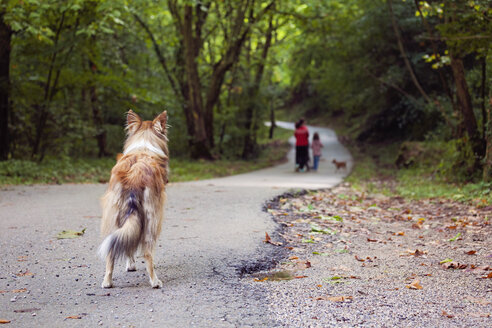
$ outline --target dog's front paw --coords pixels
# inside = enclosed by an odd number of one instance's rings
[[[133,264],[127,264],[126,269],[127,272],[131,272],[136,271],[136,266],[133,262]]]
[[[112,281],[107,281],[105,279],[101,285],[102,288],[112,288],[113,286]]]
[[[156,279],[152,281],[152,279],[150,282],[152,287],[157,289],[162,288],[163,284],[161,280],[157,278]]]

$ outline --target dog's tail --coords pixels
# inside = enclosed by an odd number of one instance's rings
[[[119,215],[118,220],[120,228],[108,235],[103,241],[98,250],[99,256],[104,259],[109,255],[113,260],[121,257],[125,255],[129,256],[133,255],[138,248],[144,229],[145,220],[137,192],[129,191],[124,198],[126,201]]]

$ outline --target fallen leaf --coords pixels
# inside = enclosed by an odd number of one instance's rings
[[[30,272],[26,269],[26,271],[22,272],[22,271],[16,274],[16,276],[31,276],[34,274]]]
[[[425,223],[425,218],[419,218],[417,222],[412,225],[412,228],[419,229],[421,229],[423,226],[424,221]]]
[[[365,260],[366,259],[359,258],[356,254],[354,257],[357,261],[364,262]]]
[[[265,232],[265,238],[264,242],[267,243],[277,246],[281,246],[283,244],[280,242],[276,242],[272,241],[270,236],[269,236],[267,232]]]
[[[491,271],[488,275],[480,277],[482,279],[491,279],[492,277],[492,273]]]
[[[349,302],[353,301],[353,296],[321,296],[314,299],[319,300],[328,300],[334,302]]]
[[[446,259],[439,262],[441,264],[447,263],[448,262],[452,262],[453,260],[449,258],[446,258]]]
[[[452,318],[455,316],[451,314],[450,314],[443,310],[442,313],[442,315],[448,317],[448,318]]]
[[[409,250],[408,250],[404,253],[400,254],[400,256],[413,256],[417,257],[426,255],[429,252],[425,250],[421,251],[417,249],[415,251]]]
[[[425,251],[420,251],[417,249],[416,248],[415,252],[409,254],[417,257],[418,256],[422,256],[428,253],[426,252],[428,251],[423,250]]]
[[[21,289],[18,289],[12,290],[12,293],[22,293],[27,291],[27,289],[25,288]]]
[[[408,285],[406,285],[406,288],[419,290],[424,288],[420,285],[420,281],[417,279],[416,278],[413,282]]]
[[[447,262],[442,264],[442,267],[445,269],[464,269],[469,265],[465,264],[461,264],[453,261],[454,262]]]
[[[345,282],[342,280],[345,279],[341,276],[332,276],[334,277],[325,278],[324,280],[332,284],[335,283],[341,283]]]
[[[323,253],[317,252],[316,251],[311,253],[314,255],[328,256],[331,254],[327,253]]]
[[[378,242],[376,241],[378,240],[374,239],[367,238],[367,241],[370,242]]]
[[[291,260],[300,259],[296,256],[291,256],[287,259]]]
[[[472,255],[473,255],[477,252],[475,250],[471,250],[466,252],[465,253],[465,254]]]
[[[448,240],[448,241],[453,242],[457,240],[458,240],[461,235],[461,233],[457,233],[456,236]]]
[[[323,228],[318,225],[315,224],[311,224],[311,232],[326,234],[330,234],[333,235],[337,232],[329,228]]]
[[[76,315],[72,316],[69,316],[64,319],[80,319],[83,317]]]
[[[402,231],[398,232],[393,234],[396,236],[403,236],[406,234]]]
[[[309,276],[303,275],[299,276],[294,276],[293,278],[297,279],[306,278]]]
[[[491,267],[486,265],[481,266],[477,267],[473,265],[472,264],[472,269],[474,269],[474,271],[486,271],[491,270]]]
[[[261,279],[255,278],[254,279],[255,282],[263,282],[269,279],[267,278],[269,277],[265,277]]]
[[[0,324],[6,324],[12,322],[10,320],[2,319],[0,319]]]
[[[79,237],[83,235],[84,235],[86,228],[85,228],[81,231],[63,230],[57,234],[57,239],[70,239]]]

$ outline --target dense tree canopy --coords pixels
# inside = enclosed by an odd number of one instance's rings
[[[257,153],[257,132],[263,121],[273,118],[277,109],[296,110],[309,117],[338,117],[361,141],[450,139],[460,145],[457,149],[465,156],[472,154],[472,169],[484,168],[485,180],[492,164],[490,121],[492,10],[489,0],[442,0],[438,1],[398,0],[306,0],[241,0],[237,1],[177,0],[134,1],[114,0],[73,0],[61,2],[54,0],[6,0],[0,6],[0,159],[29,158],[40,161],[46,156],[112,156],[120,150],[123,136],[124,113],[131,107],[147,118],[167,108],[170,117],[171,151],[176,155],[212,159],[220,156],[254,158]]]

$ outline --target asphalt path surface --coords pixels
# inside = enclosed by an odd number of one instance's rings
[[[137,258],[137,272],[126,272],[124,263],[116,264],[114,275],[114,289],[102,289],[100,285],[104,274],[104,263],[95,254],[100,241],[99,227],[101,211],[99,201],[107,185],[44,185],[5,187],[0,192],[0,246],[2,255],[0,277],[0,319],[11,320],[6,326],[23,327],[268,327],[286,326],[271,313],[268,303],[268,290],[261,284],[251,284],[249,273],[270,267],[283,251],[263,243],[266,231],[273,236],[278,227],[263,208],[266,201],[291,190],[328,188],[340,183],[350,170],[352,159],[347,150],[338,143],[335,133],[329,129],[309,126],[310,132],[318,132],[324,145],[319,172],[294,173],[294,150],[289,153],[287,163],[268,169],[224,178],[184,183],[171,183],[168,188],[168,197],[162,234],[155,254],[156,272],[164,285],[162,289],[150,288],[142,257]],[[63,230],[83,231],[84,235],[73,239],[56,239],[57,234]],[[331,162],[333,158],[348,162],[348,169],[337,171]],[[293,128],[292,123],[278,122],[280,126]]]

